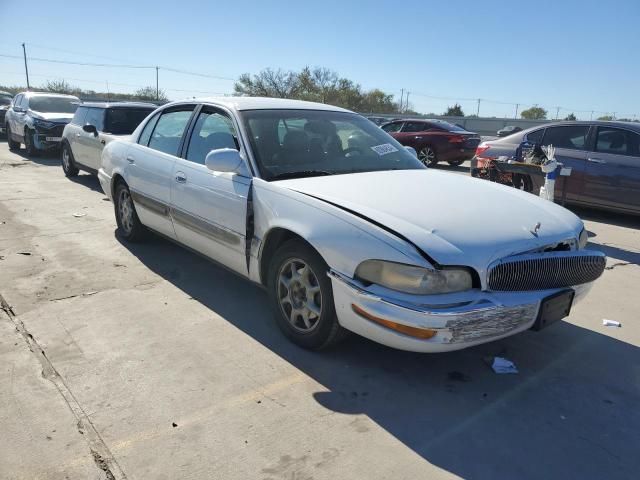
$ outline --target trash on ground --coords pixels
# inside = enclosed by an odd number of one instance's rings
[[[489,363],[494,372],[498,374],[517,374],[518,372],[516,365],[511,361],[505,358],[496,356],[489,359],[490,361]]]
[[[603,320],[603,326],[620,327],[623,325],[619,322],[614,320],[604,319]]]
[[[87,215],[86,213],[82,213],[76,212],[78,213],[73,213],[73,216],[77,218],[82,217]]]
[[[30,256],[33,254],[30,252],[25,251],[23,252],[17,252],[17,254],[26,256]]]

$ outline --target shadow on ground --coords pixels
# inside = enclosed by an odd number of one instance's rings
[[[541,332],[527,332],[502,341],[457,352],[428,355],[396,351],[354,336],[333,350],[322,353],[307,352],[289,343],[278,331],[269,313],[266,295],[263,290],[220,267],[167,241],[154,237],[144,245],[124,244],[146,266],[323,385],[328,391],[315,393],[315,400],[330,410],[346,414],[364,414],[398,440],[429,462],[463,478],[480,479],[509,479],[570,478],[593,479],[634,478],[640,466],[637,450],[640,435],[640,382],[640,350],[634,346],[562,321]],[[521,372],[517,375],[495,375],[482,359],[491,354],[501,354],[516,362]],[[355,430],[365,432],[369,427],[356,423]]]

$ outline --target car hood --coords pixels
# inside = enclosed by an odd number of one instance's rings
[[[36,118],[57,123],[61,123],[65,124],[70,122],[74,115],[73,113],[65,113],[47,112],[43,112],[31,111],[32,117]]]
[[[407,239],[440,265],[469,265],[480,272],[485,272],[488,265],[497,259],[516,253],[532,250],[559,242],[578,238],[583,223],[577,216],[560,206],[525,192],[487,181],[460,175],[427,169],[360,173],[285,180],[274,182],[280,186],[314,197],[381,225]]]

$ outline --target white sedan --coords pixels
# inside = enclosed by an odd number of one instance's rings
[[[227,97],[174,102],[157,109],[135,130],[130,141],[114,141],[104,149],[99,177],[103,190],[113,200],[119,233],[127,241],[140,241],[150,229],[197,251],[267,289],[278,326],[294,343],[316,350],[333,345],[349,330],[388,346],[411,351],[432,352],[454,350],[502,338],[532,328],[537,330],[568,315],[572,307],[604,270],[605,256],[585,249],[587,234],[580,219],[564,208],[515,189],[488,182],[425,168],[408,150],[368,120],[352,112],[327,105],[279,99]]]

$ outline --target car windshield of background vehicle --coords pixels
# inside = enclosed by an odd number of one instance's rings
[[[333,174],[340,174],[371,171],[421,169],[425,168],[418,160],[394,139],[363,117],[355,114],[328,111],[284,110],[255,110],[242,112],[242,116],[250,137],[251,145],[263,177],[267,180]]]
[[[137,127],[154,109],[113,108],[107,110],[105,129],[103,130],[107,133],[118,135],[130,135]]]
[[[80,101],[79,99],[54,97],[34,96],[29,99],[29,108],[34,111],[45,113],[74,113],[76,110]]]
[[[434,123],[439,127],[445,130],[452,132],[468,132],[463,127],[445,121],[437,120]]]
[[[8,97],[0,97],[0,105],[9,105],[11,104],[12,98]]]

